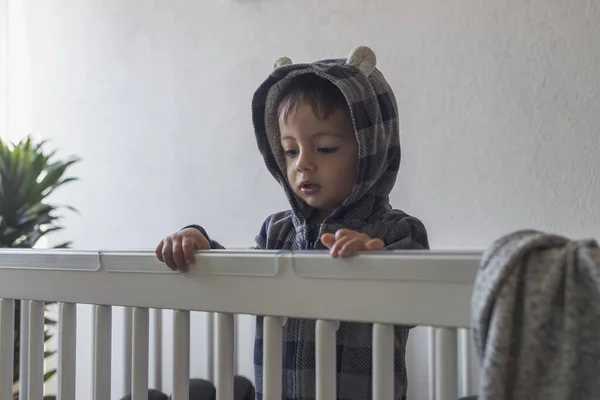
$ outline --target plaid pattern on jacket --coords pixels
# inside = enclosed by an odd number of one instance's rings
[[[390,206],[389,195],[395,183],[401,156],[399,137],[398,111],[395,96],[380,71],[376,69],[367,77],[356,68],[347,64],[345,58],[306,64],[287,65],[274,70],[256,91],[252,103],[253,119],[258,147],[270,172],[283,188],[290,202],[291,210],[275,213],[265,220],[257,237],[255,249],[284,249],[288,250],[327,249],[318,239],[323,233],[334,233],[341,228],[356,230],[384,241],[387,249],[429,249],[427,230],[420,220]],[[309,225],[307,221],[311,211],[308,206],[296,197],[286,180],[283,152],[279,140],[277,108],[279,96],[293,77],[308,73],[314,73],[334,83],[346,97],[357,136],[359,153],[359,168],[357,182],[350,196],[320,225]],[[337,334],[337,400],[366,400],[372,398],[372,324],[341,322]],[[311,400],[315,398],[315,320],[288,318],[283,329],[283,399],[288,400]],[[395,330],[395,399],[405,399],[408,380],[405,365],[405,349],[410,327],[398,326]],[[257,400],[262,400],[263,358],[263,335],[262,316],[257,318],[254,357]],[[223,248],[218,242],[210,239],[204,230],[200,226],[214,249]]]

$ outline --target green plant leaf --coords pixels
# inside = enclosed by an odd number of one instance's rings
[[[47,358],[57,353],[57,351],[45,351],[44,354],[44,358]]]
[[[46,382],[51,378],[57,373],[57,370],[55,369],[49,371],[44,374],[44,382]]]
[[[60,222],[62,218],[61,211],[78,212],[73,206],[53,204],[47,201],[57,189],[79,179],[66,174],[71,167],[81,160],[75,156],[62,160],[56,158],[56,150],[46,151],[45,147],[48,141],[35,141],[28,136],[16,143],[7,143],[0,140],[0,248],[33,248],[42,237],[64,229]],[[13,383],[19,380],[20,343],[20,315],[21,301],[15,302]],[[45,327],[44,342],[53,337],[57,321],[45,315]],[[45,373],[44,381],[55,375],[56,370]],[[66,242],[54,247],[61,248],[69,248],[72,242]],[[56,351],[46,351],[44,358],[54,355]],[[45,302],[46,307],[56,302]]]

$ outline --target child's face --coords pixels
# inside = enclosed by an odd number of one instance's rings
[[[321,119],[313,110],[311,104],[303,104],[285,120],[280,116],[279,125],[281,136],[281,144],[285,153],[288,183],[299,197],[312,207],[318,210],[316,217],[320,222],[340,205],[352,191],[357,179],[358,157],[358,146],[352,123],[346,110],[339,109],[330,114],[326,119]]]

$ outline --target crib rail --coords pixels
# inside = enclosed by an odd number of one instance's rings
[[[175,309],[173,329],[177,338],[173,352],[173,400],[188,399],[190,311],[214,312],[216,329],[215,368],[218,400],[233,399],[234,350],[234,314],[265,315],[264,378],[264,400],[281,399],[281,380],[269,378],[281,376],[281,327],[285,317],[316,319],[317,373],[317,399],[335,399],[335,320],[374,323],[373,340],[374,399],[391,399],[393,391],[393,324],[436,326],[434,355],[436,400],[455,399],[458,394],[457,328],[469,326],[470,296],[481,253],[477,252],[409,251],[370,253],[344,259],[332,259],[324,252],[226,251],[198,252],[196,264],[185,274],[168,270],[150,251],[132,251],[0,250],[0,398],[5,399],[12,387],[12,332],[14,300],[26,300],[29,305],[27,319],[29,326],[28,380],[25,400],[42,398],[44,301],[60,302],[59,343],[59,399],[75,399],[75,304],[91,304],[95,306],[94,325],[94,400],[110,400],[111,306],[131,307],[132,330],[130,368],[132,399],[144,399],[148,387],[149,309]]]

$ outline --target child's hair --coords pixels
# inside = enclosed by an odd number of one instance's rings
[[[280,99],[278,110],[278,116],[283,117],[284,122],[292,114],[296,111],[299,106],[310,104],[315,114],[320,118],[325,119],[338,109],[345,109],[349,114],[349,108],[346,100],[339,88],[327,79],[318,76],[312,73],[309,73],[293,78]]]

